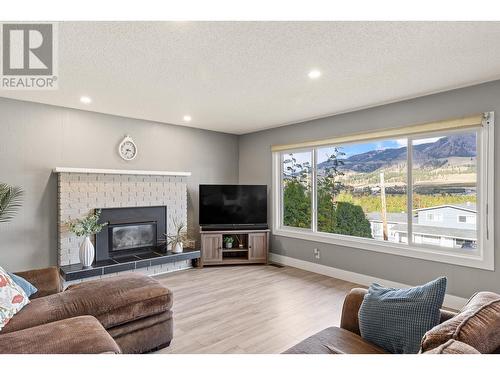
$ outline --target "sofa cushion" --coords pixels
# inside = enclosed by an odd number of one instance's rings
[[[4,328],[20,310],[29,303],[29,300],[22,288],[16,284],[4,269],[0,267],[0,332],[6,329]]]
[[[452,339],[466,343],[482,353],[493,353],[500,345],[500,295],[490,292],[480,292],[473,296],[459,314],[428,331],[423,338],[421,344],[421,351],[424,352],[431,350],[443,344]]]
[[[20,287],[21,287],[27,296],[28,297],[29,297],[34,294],[38,291],[37,288],[25,279],[13,273],[9,272],[8,273],[9,277],[10,276],[14,283],[15,283]]]
[[[125,324],[112,327],[107,330],[108,332],[115,340],[120,337],[128,335],[135,331],[143,330],[172,319],[173,314],[171,310],[158,314],[150,316],[130,322]]]
[[[120,353],[120,349],[116,343],[97,320],[91,316],[82,316],[63,320],[2,335],[0,341],[0,354],[89,354],[112,353]]]
[[[10,332],[36,326],[55,321],[83,315],[91,315],[97,318],[106,329],[149,316],[161,313],[170,309],[172,305],[172,295],[170,290],[151,277],[133,273],[127,273],[109,278],[84,282],[73,285],[63,292],[39,298],[34,300],[11,320],[5,331]]]
[[[284,354],[382,354],[386,353],[383,349],[367,341],[350,331],[337,327],[329,327],[306,339],[284,352]]]
[[[445,295],[447,279],[442,277],[423,285],[405,289],[385,288],[377,284],[372,284],[365,296],[359,311],[359,324],[361,336],[365,339],[381,347],[391,353],[403,353],[407,354],[418,353],[422,337],[430,329],[438,324],[440,320],[440,310]]]
[[[462,342],[451,339],[445,343],[431,350],[425,352],[424,354],[482,354],[472,347]]]
[[[169,345],[173,337],[173,320],[171,310],[167,312],[132,322],[122,326],[109,329],[108,332],[121,348],[122,352],[128,354],[145,353],[158,350]]]

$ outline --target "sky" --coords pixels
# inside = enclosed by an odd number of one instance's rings
[[[369,151],[378,150],[383,150],[393,148],[397,148],[406,147],[406,139],[402,139],[400,140],[389,140],[375,141],[367,143],[355,144],[350,144],[342,146],[341,151],[346,154],[341,158],[347,158],[351,156],[364,153]],[[333,150],[332,146],[327,148],[319,149],[318,152],[318,162],[322,162],[328,159],[328,155],[332,154]]]
[[[396,140],[386,140],[363,143],[343,145],[340,150],[346,154],[341,158],[347,158],[354,155],[376,150],[383,150],[391,148],[399,148],[407,146],[407,139],[400,139]],[[325,148],[318,149],[318,163],[325,161],[333,152],[333,147],[329,147]],[[294,157],[296,158],[298,163],[311,162],[311,157],[309,153],[305,152],[301,153],[294,153]],[[442,137],[435,137],[431,138],[414,140],[413,143],[415,145],[435,142]]]

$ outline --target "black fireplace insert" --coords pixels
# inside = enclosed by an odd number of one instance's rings
[[[133,255],[151,251],[160,252],[166,251],[165,240],[163,234],[167,232],[167,206],[153,206],[151,207],[137,207],[105,208],[101,209],[100,223],[109,223],[101,232],[96,235],[96,261],[103,261],[113,258]]]

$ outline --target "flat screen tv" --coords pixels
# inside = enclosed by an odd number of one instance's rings
[[[267,225],[267,185],[200,185],[199,190],[200,197],[199,202],[199,221],[200,225],[219,225],[223,226],[232,225]]]

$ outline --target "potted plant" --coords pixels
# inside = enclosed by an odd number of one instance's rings
[[[5,222],[9,222],[13,218],[17,211],[22,205],[22,199],[25,192],[19,187],[15,187],[4,183],[0,183],[0,223]]]
[[[89,213],[86,217],[79,219],[71,220],[66,223],[70,231],[79,237],[85,237],[81,244],[79,253],[80,261],[85,269],[91,266],[93,262],[95,254],[94,246],[90,240],[90,236],[99,233],[107,223],[98,223],[100,217],[101,211],[99,209],[94,213]]]
[[[231,236],[224,236],[224,238],[223,240],[227,249],[231,249],[234,241],[234,238]]]
[[[187,239],[187,235],[185,229],[185,224],[182,222],[177,223],[177,222],[174,218],[173,224],[175,231],[174,235],[164,234],[167,238],[167,245],[171,245],[171,251],[174,253],[183,253],[183,242]]]

